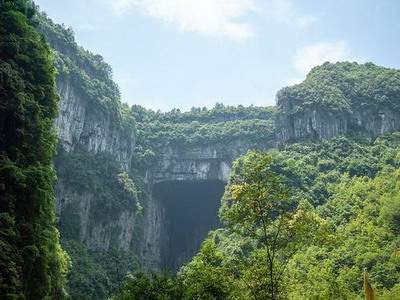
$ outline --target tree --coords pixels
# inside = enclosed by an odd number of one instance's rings
[[[110,299],[115,300],[178,300],[182,299],[182,287],[181,282],[178,278],[165,274],[158,275],[154,273],[150,274],[139,273],[135,275],[128,274],[123,287],[121,293]]]
[[[6,0],[0,8],[0,186],[0,299],[61,299],[65,296],[64,288],[69,262],[68,256],[60,247],[59,236],[56,226],[54,192],[53,188],[55,177],[52,161],[57,141],[53,121],[57,114],[58,106],[58,98],[55,87],[55,70],[48,45],[34,27],[31,18],[34,13],[33,7],[26,0]]]
[[[189,264],[182,268],[181,275],[185,290],[184,300],[198,299],[207,300],[222,300],[231,299],[230,296],[235,288],[237,287],[229,267],[225,263],[226,258],[222,252],[218,248],[214,240],[211,237],[204,241],[200,251]]]
[[[304,202],[297,206],[292,199],[290,190],[282,183],[282,179],[271,169],[273,157],[268,154],[251,151],[234,163],[231,183],[225,193],[220,214],[221,218],[230,229],[243,236],[250,236],[256,240],[256,247],[250,254],[249,259],[245,261],[242,273],[242,278],[249,288],[254,299],[269,299],[274,300],[283,298],[285,293],[285,277],[289,260],[303,247],[306,242],[317,237],[313,233],[324,227],[324,221],[315,213],[310,205]]]

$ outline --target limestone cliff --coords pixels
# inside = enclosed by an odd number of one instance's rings
[[[112,247],[125,251],[131,251],[133,247],[133,235],[138,226],[137,201],[134,196],[124,197],[130,193],[124,192],[124,185],[120,183],[119,175],[124,171],[129,173],[135,146],[135,124],[129,113],[129,108],[121,103],[118,87],[112,80],[110,68],[99,55],[93,55],[76,44],[72,31],[54,23],[43,14],[38,16],[40,29],[54,50],[55,61],[57,69],[57,88],[60,96],[59,115],[56,121],[59,138],[59,153],[55,160],[58,176],[56,188],[57,211],[62,235],[79,241],[92,250],[108,250]],[[119,203],[125,198],[125,203]],[[107,165],[107,169],[100,168]]]
[[[57,86],[60,97],[60,110],[56,123],[59,130],[59,136],[60,144],[66,152],[72,151],[78,148],[90,152],[108,152],[128,170],[131,162],[135,144],[134,125],[133,121],[125,111],[129,109],[121,104],[119,91],[111,76],[111,69],[99,55],[94,55],[80,47],[76,44],[72,31],[54,23],[44,16],[40,16],[40,27],[46,38],[54,49],[55,59],[58,73],[57,80]]]
[[[140,256],[144,267],[157,270],[163,267],[176,269],[196,253],[202,240],[206,237],[208,232],[218,224],[217,213],[221,196],[225,185],[229,179],[232,163],[234,159],[244,154],[251,149],[265,150],[275,146],[274,140],[267,140],[263,143],[256,143],[250,140],[238,139],[225,144],[217,143],[194,145],[166,145],[160,149],[157,160],[147,171],[147,179],[152,193],[148,200],[144,215],[144,230],[143,234],[144,240],[140,245]],[[168,224],[176,220],[171,220],[171,209],[168,201],[179,201],[183,204],[187,201],[194,201],[198,195],[203,202],[211,201],[208,207],[212,211],[202,212],[198,204],[192,203],[193,209],[199,209],[194,215],[190,215],[188,210],[184,212],[193,219],[200,214],[209,214],[211,221],[196,224],[196,229],[187,228],[188,232],[195,236],[178,251],[173,247],[166,247],[172,243],[180,243],[173,236]],[[213,191],[212,195],[207,195],[207,190]],[[196,191],[194,195],[186,190]],[[183,210],[184,205],[175,209]],[[184,221],[181,226],[189,226]],[[166,186],[170,186],[169,190]]]
[[[278,135],[281,142],[301,140],[315,140],[328,139],[339,135],[360,134],[370,138],[374,138],[385,133],[400,130],[400,95],[399,91],[400,77],[400,72],[397,70],[379,67],[369,63],[361,65],[354,63],[343,63],[331,64],[327,63],[319,67],[314,68],[303,83],[283,89],[278,93],[278,116],[277,121]]]
[[[67,76],[63,75],[59,75],[57,82],[58,90],[61,98],[60,105],[60,112],[56,122],[57,127],[59,130],[59,141],[64,150],[70,152],[79,149],[94,153],[103,152],[108,152],[128,171],[132,159],[135,142],[134,130],[130,129],[119,128],[115,123],[115,116],[111,113],[102,110],[94,105],[83,95],[79,93],[79,87]]]

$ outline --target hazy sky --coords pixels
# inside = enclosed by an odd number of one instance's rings
[[[120,86],[123,101],[155,109],[168,110],[175,107],[186,110],[193,106],[213,106],[215,102],[233,105],[274,105],[276,93],[281,87],[301,81],[312,67],[326,61],[348,60],[361,62],[370,61],[383,66],[400,68],[400,0],[394,0],[170,0],[35,0],[37,4],[55,21],[73,27],[78,43],[91,51],[102,55],[113,68],[114,78]]]

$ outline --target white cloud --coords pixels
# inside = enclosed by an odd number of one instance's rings
[[[309,45],[297,50],[293,58],[293,65],[298,77],[289,80],[287,84],[293,84],[301,82],[305,77],[308,72],[314,67],[322,64],[328,61],[334,63],[339,61],[350,60],[355,60],[347,43],[343,41],[339,41],[335,42],[322,42]]]
[[[313,25],[317,20],[316,16],[300,14],[291,0],[111,0],[114,10],[118,14],[122,14],[130,10],[137,10],[142,12],[147,15],[157,18],[179,27],[183,31],[195,32],[203,35],[212,36],[225,36],[236,41],[244,41],[255,35],[251,21],[240,19],[247,16],[251,12],[256,12],[260,15],[264,15],[278,22],[288,24],[300,28],[307,28]]]
[[[316,16],[310,15],[304,15],[299,13],[291,0],[270,0],[265,2],[265,7],[269,15],[278,21],[282,23],[290,24],[296,26],[300,28],[307,28],[314,24],[317,20]]]
[[[242,41],[254,36],[252,25],[239,19],[254,10],[254,0],[114,0],[113,4],[115,11],[120,14],[130,9],[138,9],[146,14],[177,26],[184,31],[188,31],[210,36],[225,36],[236,41]]]

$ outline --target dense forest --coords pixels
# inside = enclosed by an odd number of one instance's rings
[[[252,151],[235,161],[230,181],[222,201],[220,217],[225,226],[209,234],[198,254],[173,277],[166,275],[140,275],[126,278],[123,290],[115,299],[363,299],[363,276],[364,268],[370,275],[370,279],[380,299],[398,299],[400,290],[399,281],[399,223],[400,213],[399,198],[400,136],[395,133],[379,138],[373,142],[343,138],[317,143],[304,143],[285,146],[281,149],[263,153]]]
[[[55,174],[52,161],[57,143],[53,122],[58,110],[58,98],[55,83],[55,69],[50,49],[43,37],[36,31],[32,18],[35,13],[32,6],[27,5],[26,1],[2,1],[0,9],[0,96],[1,100],[0,111],[0,274],[0,294],[2,299],[61,299],[65,297],[66,276],[70,263],[68,255],[61,249],[58,231],[56,227],[54,190]]]
[[[56,24],[29,0],[4,0],[0,4],[0,299],[23,299],[204,300],[243,299],[363,299],[372,293],[380,300],[400,299],[400,133],[396,128],[400,113],[400,71],[367,63],[326,63],[313,69],[302,83],[278,91],[276,107],[228,106],[218,103],[212,108],[193,108],[185,113],[177,109],[168,112],[154,111],[135,104],[131,107],[122,103],[118,87],[113,81],[111,68],[100,55],[91,54],[76,43],[72,29]],[[198,253],[176,271],[151,268],[144,264],[143,244],[148,243],[143,232],[148,225],[144,217],[154,204],[152,171],[166,160],[165,153],[177,149],[178,153],[197,153],[204,147],[236,148],[238,144],[249,151],[235,158],[218,213],[220,227],[209,232]],[[330,125],[311,119],[318,111],[333,120],[333,127],[348,121],[346,130],[331,139],[324,139],[315,134],[281,140],[283,127],[289,125],[295,127],[295,118],[304,118],[305,130],[315,130]],[[72,130],[84,132],[67,140],[59,132],[68,132],[69,128],[56,128],[55,122],[82,122]],[[78,104],[62,105],[66,98],[78,101],[84,98],[85,118]],[[68,109],[78,113],[70,117]],[[219,158],[205,157],[206,161]]]

